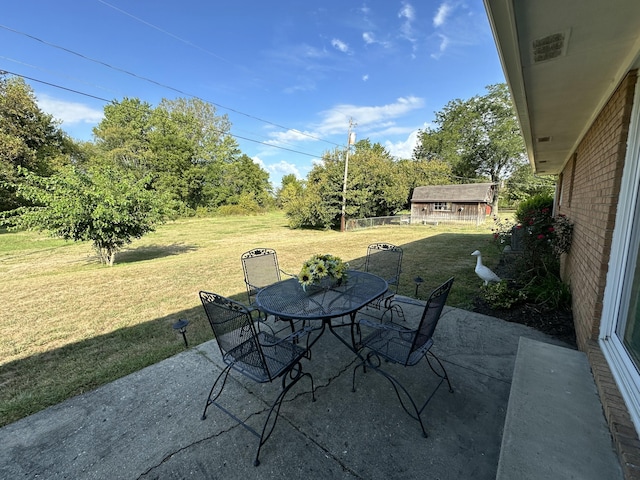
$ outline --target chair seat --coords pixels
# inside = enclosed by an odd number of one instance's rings
[[[390,362],[410,366],[417,364],[433,344],[433,340],[430,339],[418,349],[410,353],[413,342],[416,332],[408,330],[405,332],[396,329],[388,330],[382,329],[375,331],[363,339],[362,346],[373,350],[378,354]]]
[[[305,355],[306,349],[267,332],[259,331],[255,338],[250,338],[228,351],[223,357],[223,361],[233,369],[246,375],[259,383],[268,382],[281,375],[283,371]],[[264,363],[260,357],[261,353],[257,348],[256,339],[260,344],[264,359]]]
[[[450,392],[454,392],[443,364],[434,353],[429,350],[433,344],[433,335],[455,278],[452,277],[433,291],[426,303],[418,325],[415,329],[409,328],[392,321],[377,323],[364,319],[360,320],[359,326],[374,329],[370,334],[366,335],[361,344],[363,348],[369,350],[365,357],[359,352],[360,363],[354,367],[352,379],[352,391],[355,391],[356,373],[359,367],[365,371],[369,367],[379,374],[385,377],[392,385],[402,407],[409,416],[420,423],[423,436],[428,437],[421,415],[424,410],[442,383],[446,380]],[[383,367],[382,359],[407,367],[417,365],[424,357],[429,368],[441,379],[421,405],[417,404],[409,391],[399,380]],[[435,361],[440,370],[435,369],[431,359]]]

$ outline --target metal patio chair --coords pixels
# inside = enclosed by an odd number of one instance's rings
[[[402,248],[392,244],[380,242],[368,245],[364,271],[374,274],[385,279],[389,286],[389,290],[381,297],[367,306],[367,308],[373,308],[379,311],[384,311],[391,310],[391,313],[399,317],[404,317],[402,309],[399,305],[392,305],[392,302],[398,290],[402,264],[403,251]],[[366,310],[361,313],[366,314]]]
[[[453,276],[446,282],[434,290],[427,301],[417,328],[412,329],[391,321],[380,323],[364,319],[360,319],[360,325],[369,327],[373,330],[369,335],[365,336],[361,343],[362,347],[368,350],[366,357],[360,354],[361,362],[354,367],[352,381],[352,390],[355,391],[356,370],[361,366],[365,372],[368,367],[385,377],[392,385],[403,409],[414,419],[420,423],[424,438],[427,434],[421,416],[425,408],[444,380],[446,380],[449,387],[449,392],[453,392],[449,378],[442,363],[430,350],[433,344],[433,335],[454,280]],[[431,392],[422,405],[418,406],[409,392],[398,379],[382,368],[382,358],[388,363],[396,364],[406,367],[415,366],[425,357],[429,367],[440,379],[437,385]],[[431,359],[435,360],[439,366],[440,371],[436,370],[432,364]],[[403,399],[403,393],[409,401],[410,406]],[[416,376],[416,380],[422,377]]]
[[[250,309],[240,303],[213,293],[201,291],[199,295],[226,366],[216,379],[209,393],[202,417],[204,421],[209,405],[215,405],[254,435],[259,438],[254,464],[258,467],[260,450],[275,428],[282,402],[288,391],[303,377],[310,377],[312,400],[315,401],[315,389],[312,375],[302,371],[301,359],[307,357],[309,351],[307,347],[300,346],[302,337],[308,335],[307,330],[300,330],[283,339],[265,331],[257,329]],[[281,378],[281,391],[270,407],[260,434],[217,401],[223,391],[231,369],[259,383],[267,383]]]
[[[241,260],[249,304],[253,306],[255,303],[255,296],[259,290],[267,286],[281,281],[281,273],[290,276],[294,276],[283,271],[279,267],[277,255],[275,249],[265,248],[255,248],[246,252],[241,255]],[[292,331],[295,331],[295,322],[292,320],[286,320]],[[267,317],[262,317],[266,321]]]

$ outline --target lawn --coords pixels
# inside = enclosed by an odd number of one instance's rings
[[[199,290],[206,290],[246,302],[240,254],[257,246],[277,249],[281,269],[297,274],[303,261],[315,253],[332,253],[356,267],[363,265],[368,244],[381,241],[400,245],[405,250],[399,294],[414,296],[416,290],[415,277],[421,276],[425,281],[419,288],[418,297],[425,299],[430,290],[453,275],[456,279],[447,304],[469,310],[481,284],[474,272],[475,258],[470,255],[476,248],[482,251],[485,264],[493,266],[499,257],[492,240],[490,222],[483,226],[389,226],[342,233],[333,231],[289,230],[284,215],[276,213],[255,217],[207,218],[184,219],[166,224],[132,244],[117,256],[113,268],[100,265],[90,244],[65,242],[34,232],[0,233],[0,304],[4,305],[0,325],[0,426],[113,380],[177,353],[185,346],[170,326],[181,317],[190,320],[187,336],[190,346],[209,340],[212,336],[198,297]]]

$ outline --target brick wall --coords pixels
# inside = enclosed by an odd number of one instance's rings
[[[557,213],[565,214],[575,224],[570,254],[563,260],[563,279],[570,284],[572,293],[572,306],[578,347],[587,353],[606,417],[627,479],[640,479],[640,442],[625,405],[598,344],[598,338],[607,271],[619,192],[623,168],[637,72],[633,71],[626,76],[590,128],[562,172],[561,193]]]
[[[633,71],[625,78],[593,124],[578,147],[573,158],[568,162],[563,173],[563,201],[556,211],[567,215],[574,224],[574,231],[571,253],[565,261],[564,270],[567,282],[572,286],[573,308],[578,346],[583,350],[588,340],[598,338],[609,254],[624,160],[636,75]]]

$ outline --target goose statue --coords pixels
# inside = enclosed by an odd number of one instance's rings
[[[475,273],[484,281],[484,285],[486,285],[490,282],[500,282],[501,280],[492,270],[487,267],[483,265],[482,260],[481,251],[477,250],[470,255],[477,257],[477,260],[475,269]]]

